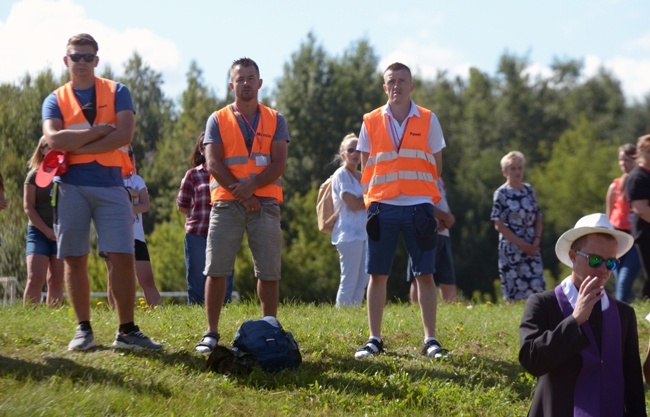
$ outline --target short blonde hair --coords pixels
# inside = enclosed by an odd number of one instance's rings
[[[502,158],[500,162],[502,170],[506,170],[509,166],[516,162],[521,162],[525,166],[525,157],[523,153],[519,151],[511,151]]]

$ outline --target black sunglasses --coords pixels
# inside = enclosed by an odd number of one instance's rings
[[[605,259],[597,255],[589,254],[576,250],[575,252],[579,255],[588,259],[588,263],[590,267],[595,268],[600,267],[604,262],[607,270],[614,271],[618,268],[619,264],[619,260],[614,258]]]
[[[347,150],[346,150],[348,154],[351,154],[355,152],[360,152],[355,148],[354,148],[350,147],[352,148],[347,148]]]
[[[76,53],[74,54],[70,54],[66,55],[74,62],[78,62],[83,58],[84,61],[89,63],[93,61],[97,55],[89,53],[83,54]]]

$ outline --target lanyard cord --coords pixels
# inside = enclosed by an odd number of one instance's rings
[[[406,124],[403,131],[402,132],[401,136],[398,136],[397,131],[397,130],[394,124],[396,120],[391,116],[393,115],[386,115],[390,120],[390,122],[391,130],[393,134],[393,141],[397,151],[399,151],[405,134],[407,130],[410,117],[407,117],[406,122]],[[395,141],[399,141],[396,144]]]
[[[254,142],[256,138],[261,149],[261,139],[259,139],[257,133],[256,129],[253,128],[251,123],[250,122],[239,108],[235,102],[234,106],[237,111],[246,124],[249,128],[252,133],[253,137],[253,142]],[[258,122],[258,127],[262,131],[263,131],[262,126],[263,128],[262,122],[261,111],[260,114]],[[249,157],[252,152],[252,143],[251,145],[251,149],[249,152]],[[258,113],[259,111],[259,104],[258,106]]]

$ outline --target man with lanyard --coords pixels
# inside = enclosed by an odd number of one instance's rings
[[[258,102],[258,93],[262,85],[258,65],[250,58],[242,58],[233,62],[230,71],[231,80],[229,86],[235,95],[235,102],[212,114],[207,121],[204,143],[207,168],[211,174],[210,187],[212,207],[207,241],[205,273],[207,277],[205,291],[205,301],[208,329],[196,347],[197,351],[206,353],[212,351],[219,341],[218,325],[226,289],[226,277],[232,274],[237,253],[245,231],[253,258],[259,299],[261,303],[262,315],[276,317],[279,300],[279,282],[281,275],[281,249],[280,204],[283,199],[281,180],[286,164],[289,135],[284,117],[276,111]]]
[[[89,239],[91,219],[97,231],[99,251],[106,254],[113,266],[108,278],[115,297],[119,326],[113,345],[119,348],[160,350],[163,346],[146,337],[134,323],[135,293],[135,281],[132,209],[129,194],[122,183],[122,173],[131,171],[131,164],[125,149],[131,142],[135,127],[135,114],[129,90],[120,83],[96,77],[94,72],[99,60],[97,43],[89,34],[78,34],[69,39],[63,61],[69,70],[71,81],[45,98],[42,109],[43,133],[51,150],[67,153],[69,168],[61,177],[57,189],[54,229],[57,237],[58,256],[64,259],[64,271],[68,294],[78,321],[76,334],[68,346],[69,350],[85,351],[96,345],[90,322],[90,290],[87,265],[90,248]]]
[[[424,331],[424,343],[421,354],[433,358],[441,358],[445,353],[435,336],[436,324],[436,288],[433,280],[436,227],[433,204],[441,199],[436,184],[442,168],[442,152],[445,142],[440,125],[434,113],[413,103],[410,96],[414,86],[409,68],[402,63],[394,63],[385,70],[383,88],[388,97],[388,104],[365,115],[357,147],[361,151],[362,177],[365,204],[368,210],[367,271],[371,276],[367,292],[368,316],[370,339],[354,354],[357,359],[384,352],[381,325],[386,296],[387,279],[390,273],[400,231],[404,238],[419,292],[418,299]]]
[[[538,378],[529,416],[567,417],[572,416],[612,417],[625,416],[646,416],[644,390],[640,360],[636,318],[634,308],[611,297],[604,289],[605,283],[619,264],[619,259],[634,245],[630,234],[614,229],[605,214],[597,213],[582,217],[573,228],[561,235],[556,244],[555,251],[559,260],[572,269],[570,276],[566,278],[553,290],[531,295],[527,301],[519,329],[520,343],[519,361],[527,371]]]

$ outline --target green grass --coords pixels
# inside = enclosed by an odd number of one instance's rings
[[[222,416],[519,416],[526,415],[535,381],[518,365],[518,325],[523,309],[521,302],[512,306],[488,304],[470,306],[459,304],[438,306],[438,338],[453,352],[447,361],[433,361],[419,355],[422,333],[418,307],[404,304],[389,304],[385,310],[383,330],[387,354],[361,361],[353,359],[354,352],[368,337],[365,308],[337,309],[328,305],[284,304],[280,307],[279,318],[284,327],[295,335],[303,355],[303,364],[297,369],[269,375],[257,370],[245,377],[216,374],[205,370],[206,357],[192,350],[206,327],[202,308],[173,305],[155,309],[137,308],[136,321],[149,336],[166,344],[163,352],[123,352],[110,348],[116,327],[116,315],[102,304],[93,308],[93,326],[99,347],[88,353],[67,352],[67,345],[74,332],[74,315],[69,305],[60,309],[9,307],[0,308],[0,416],[7,416],[187,416],[217,415]],[[260,311],[256,303],[226,305],[221,323],[222,344],[230,345],[238,326],[245,320],[259,317]],[[644,355],[650,333],[650,324],[642,319],[650,309],[650,304],[635,304],[639,318],[640,344]]]

